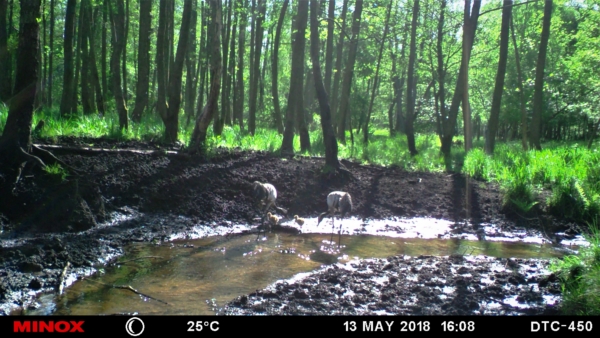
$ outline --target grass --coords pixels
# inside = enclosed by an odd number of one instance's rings
[[[577,255],[569,255],[553,261],[550,266],[550,270],[558,276],[561,284],[563,299],[561,306],[561,311],[566,315],[591,315],[596,316],[600,315],[600,233],[595,222],[589,226],[591,233],[584,236],[590,245],[586,247],[582,247]]]
[[[67,178],[68,174],[67,170],[63,168],[59,163],[55,164],[47,165],[44,169],[46,172],[48,174],[55,177],[60,178],[61,181],[63,181]]]
[[[546,201],[552,213],[580,222],[589,222],[596,218],[600,213],[600,153],[595,149],[590,150],[576,143],[547,143],[542,151],[536,151],[532,150],[525,152],[516,144],[499,144],[493,157],[488,156],[480,149],[475,149],[468,154],[465,160],[464,172],[480,179],[499,183],[504,191],[504,207],[514,207],[522,211],[527,211],[536,204],[538,195],[544,188],[549,189],[552,193]]]

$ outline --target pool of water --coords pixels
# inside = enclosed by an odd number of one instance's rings
[[[481,255],[496,257],[539,258],[561,257],[565,252],[547,243],[529,243],[522,241],[481,241],[457,238],[405,238],[400,236],[408,231],[389,230],[388,236],[370,234],[354,235],[342,235],[339,248],[336,222],[336,234],[332,237],[330,233],[320,233],[310,230],[314,223],[310,220],[300,229],[304,232],[299,234],[273,231],[257,238],[257,234],[233,234],[196,238],[191,233],[184,236],[191,239],[178,239],[158,245],[148,244],[138,244],[127,247],[125,255],[118,260],[124,263],[100,270],[93,276],[73,283],[60,298],[53,294],[43,295],[38,298],[39,308],[26,311],[31,315],[87,315],[129,313],[164,315],[214,315],[215,309],[236,297],[262,289],[276,282],[316,270],[326,264],[341,263],[360,258],[382,258],[401,254],[411,256],[428,255],[443,256],[452,254]],[[112,286],[130,286],[141,294]],[[329,220],[320,230],[325,232],[332,228]],[[350,233],[357,233],[350,227],[344,221],[344,228]],[[357,229],[361,228],[357,221]]]

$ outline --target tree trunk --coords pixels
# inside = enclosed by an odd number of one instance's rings
[[[196,96],[197,73],[196,60],[197,55],[196,52],[196,37],[197,15],[197,1],[194,0],[193,9],[192,9],[190,25],[189,48],[186,54],[186,79],[185,90],[184,111],[187,119],[186,126],[188,125],[190,120],[194,113],[194,107]]]
[[[122,49],[122,66],[123,88],[123,99],[125,103],[125,106],[127,106],[128,95],[127,76],[127,70],[126,66],[127,62],[127,46],[129,27],[129,0],[125,0],[124,28],[123,39],[124,41]]]
[[[341,143],[345,145],[345,138],[346,118],[349,108],[352,79],[358,46],[358,38],[360,31],[361,16],[363,3],[363,0],[357,0],[355,4],[355,10],[352,19],[352,37],[350,43],[347,62],[344,71],[344,76],[340,101],[340,106],[338,112],[339,121],[338,124],[338,138]]]
[[[124,0],[116,0],[115,3],[118,11],[115,14],[111,9],[111,14],[113,42],[112,44],[113,48],[111,55],[110,66],[111,64],[112,81],[113,93],[119,118],[119,125],[120,129],[128,129],[128,113],[124,98],[123,89],[121,85],[121,66],[120,59],[125,42],[125,33],[124,29],[125,23]]]
[[[325,157],[326,167],[339,170],[342,166],[338,159],[338,147],[331,121],[331,113],[326,90],[323,83],[319,60],[319,35],[317,15],[318,8],[318,4],[317,0],[311,0],[310,19],[311,17],[310,30],[310,52],[312,61],[314,80],[316,88],[316,95],[319,103],[321,119],[321,125],[323,133],[323,137],[325,148]]]
[[[72,94],[74,86],[73,55],[73,47],[75,31],[75,20],[76,0],[68,0],[67,4],[65,21],[64,44],[64,64],[63,87],[60,110],[62,116],[66,116],[72,113]]]
[[[8,47],[7,13],[8,5],[8,0],[0,0],[0,102],[8,102],[11,96],[11,85],[10,68],[10,57]]]
[[[156,61],[157,77],[157,99],[156,106],[158,114],[164,120],[167,115],[168,104],[167,91],[169,63],[170,63],[169,58],[168,24],[169,0],[160,0],[159,9],[159,23],[157,35]]]
[[[97,109],[102,117],[106,111],[104,98],[105,92],[103,95],[102,87],[100,82],[100,78],[96,61],[95,45],[93,37],[93,33],[98,26],[98,22],[93,14],[91,6],[88,6],[88,14],[90,18],[93,18],[92,29],[88,35],[89,43],[89,59],[91,70],[91,74],[93,86],[95,89],[96,105]]]
[[[294,121],[301,135],[301,145],[302,151],[310,148],[310,144],[307,145],[302,143],[303,126],[306,131],[306,125],[302,126],[301,123],[304,122],[304,109],[303,86],[304,71],[305,34],[308,17],[308,1],[297,1],[298,11],[295,22],[294,39],[292,46],[292,60],[290,82],[290,89],[288,97],[288,104],[286,114],[285,128],[281,148],[281,154],[285,156],[294,154],[293,145]]]
[[[81,10],[80,12],[82,25],[79,29],[81,30],[81,47],[80,49],[82,66],[81,69],[81,99],[83,112],[86,116],[95,112],[94,101],[94,93],[92,89],[93,84],[92,81],[92,73],[90,57],[90,48],[89,44],[94,42],[88,38],[91,36],[91,25],[93,23],[90,0],[83,0],[81,3]]]
[[[221,79],[221,49],[220,38],[222,22],[221,19],[221,0],[210,0],[210,4],[212,8],[211,13],[212,18],[210,34],[212,35],[211,54],[211,84],[210,93],[207,101],[207,105],[203,108],[202,114],[198,115],[190,143],[190,152],[205,152],[205,143],[207,135],[207,130],[212,119],[217,110]]]
[[[414,0],[412,15],[410,46],[407,76],[407,100],[406,123],[406,133],[409,150],[412,156],[419,154],[416,149],[413,125],[415,117],[416,81],[414,81],[414,73],[416,58],[416,29],[419,12],[419,0]]]
[[[466,60],[461,60],[461,64],[450,108],[447,116],[443,117],[443,121],[442,125],[443,129],[443,135],[441,147],[441,151],[446,157],[450,156],[453,137],[455,133],[458,111],[460,105],[463,99],[464,93],[464,83],[466,74],[465,61]],[[466,44],[469,50],[469,56],[472,49],[478,20],[481,3],[481,0],[474,0],[470,15],[466,18],[463,27],[467,34],[463,36],[469,37]],[[463,53],[463,59],[468,53]],[[463,48],[465,45],[463,42]]]
[[[227,95],[229,74],[228,73],[228,64],[229,40],[231,31],[230,26],[232,7],[232,1],[230,0],[225,2],[227,6],[227,13],[224,17],[225,21],[223,26],[222,35],[223,46],[222,57],[222,67],[223,71],[222,78],[221,103],[221,107],[220,114],[215,115],[215,120],[213,124],[213,132],[216,137],[222,134],[227,112],[228,99]]]
[[[11,99],[6,123],[0,141],[0,169],[7,174],[8,178],[5,183],[16,183],[20,176],[22,168],[25,162],[35,159],[43,165],[40,159],[28,154],[31,150],[31,127],[33,116],[40,60],[39,59],[39,19],[41,15],[41,0],[21,1],[19,40],[18,40],[17,59],[14,90],[15,96]]]
[[[392,1],[390,1],[387,12],[383,37],[381,41],[377,63],[375,75],[375,84],[379,83],[379,73],[384,46],[387,38],[387,34],[389,29],[389,22],[391,13]],[[365,121],[363,143],[368,144],[369,124],[370,120],[374,101],[377,87],[377,85],[373,85],[372,92],[368,110],[367,117]]]
[[[105,97],[109,98],[109,91],[107,75],[107,66],[106,62],[107,58],[107,33],[108,27],[110,23],[108,19],[109,5],[109,0],[104,0],[103,5],[103,18],[102,31],[101,60],[102,82],[102,91]]]
[[[260,57],[262,50],[262,41],[264,30],[262,26],[263,22],[264,22],[266,9],[265,0],[258,0],[257,6],[258,8],[258,14],[255,27],[256,31],[255,35],[253,62],[250,66],[253,70],[251,78],[249,100],[249,114],[248,127],[251,135],[255,135],[256,123],[256,118],[258,95],[258,84],[260,73]]]
[[[247,12],[244,7],[247,7],[247,0],[239,0],[238,4],[241,11],[240,25],[238,43],[237,71],[236,78],[237,83],[236,86],[236,94],[234,98],[234,111],[235,119],[240,127],[240,130],[244,130],[243,112],[244,110],[244,79],[243,75],[244,65],[245,39],[245,35],[247,28]]]
[[[542,29],[540,46],[536,68],[536,74],[534,86],[533,111],[531,129],[531,146],[536,148],[537,150],[541,150],[540,138],[542,126],[542,112],[544,108],[543,95],[544,74],[547,50],[548,42],[550,33],[550,29],[553,0],[545,0],[544,11],[544,15]]]
[[[226,111],[225,120],[225,124],[233,127],[234,121],[232,102],[232,91],[234,94],[235,80],[236,50],[237,24],[239,16],[238,12],[234,10],[233,24],[231,36],[230,40],[228,68],[227,86],[226,99],[227,103],[225,107]]]
[[[338,110],[338,98],[339,86],[341,78],[342,72],[343,47],[344,43],[345,35],[344,33],[346,25],[346,17],[348,5],[348,0],[344,0],[343,5],[342,12],[341,16],[342,26],[340,33],[339,40],[338,44],[336,48],[336,55],[335,70],[334,78],[331,91],[331,108],[332,120],[334,131],[337,131],[337,122],[339,118],[336,114]]]
[[[54,0],[50,0],[50,24],[49,51],[48,62],[49,66],[48,83],[48,87],[47,102],[49,107],[52,107],[53,103],[52,97],[53,85],[53,78],[54,72],[53,63],[54,53],[53,55],[54,47],[54,27],[55,23],[54,22],[55,18],[54,13]],[[2,53],[0,50],[0,56]],[[0,59],[0,65],[2,62]]]
[[[77,88],[79,83],[79,79],[81,71],[81,64],[82,50],[81,52],[82,40],[83,14],[81,10],[84,7],[80,5],[80,12],[77,18],[77,25],[75,31],[76,40],[76,44],[74,49],[75,67],[73,84],[71,96],[71,101],[70,105],[71,109],[70,115],[77,115],[78,101],[79,103],[78,97],[79,91]]]
[[[325,75],[324,84],[326,92],[329,94],[331,93],[332,72],[333,68],[333,53],[334,31],[335,7],[335,0],[329,0],[327,27],[326,53],[325,60]],[[339,34],[342,35],[342,33]]]
[[[486,138],[486,152],[491,155],[493,155],[495,146],[495,134],[497,130],[499,121],[499,117],[505,77],[507,61],[509,36],[509,24],[511,20],[513,0],[504,0],[502,12],[502,17],[500,39],[500,53],[497,73],[490,116],[488,123],[488,130],[490,131]]]
[[[152,0],[140,0],[140,17],[139,22],[140,26],[139,30],[138,63],[138,76],[136,88],[136,95],[135,106],[132,115],[132,121],[139,123],[141,120],[142,114],[148,105],[149,99],[149,87],[150,65],[150,39],[152,31],[151,26],[152,21],[151,18]]]
[[[445,18],[445,9],[447,4],[447,0],[442,0],[440,8],[440,18],[438,22],[437,31],[437,43],[436,47],[437,53],[437,73],[439,88],[438,95],[437,95],[439,103],[439,134],[440,140],[442,140],[443,132],[442,122],[446,118],[445,95],[445,76],[443,48],[443,39],[444,33],[443,33]]]
[[[279,18],[277,26],[273,50],[272,71],[272,92],[274,111],[274,118],[275,126],[279,134],[283,134],[283,123],[280,105],[279,101],[278,82],[278,55],[280,43],[282,29],[283,23],[288,6],[288,0],[283,0],[282,6],[280,12]]]
[[[181,102],[181,94],[183,70],[187,47],[189,43],[190,29],[190,24],[192,12],[192,0],[185,0],[182,16],[182,20],[177,51],[175,61],[169,77],[168,95],[169,99],[168,108],[166,115],[162,117],[165,127],[165,132],[164,137],[166,142],[172,143],[178,141],[178,119]]]

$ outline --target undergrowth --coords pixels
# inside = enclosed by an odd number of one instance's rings
[[[561,259],[557,259],[553,260],[550,266],[550,270],[556,274],[560,281],[562,290],[562,297],[561,311],[566,315],[592,315],[596,316],[600,315],[600,234],[596,221],[589,226],[590,233],[585,235],[586,240],[591,244],[586,247],[581,247],[578,254],[565,256]]]

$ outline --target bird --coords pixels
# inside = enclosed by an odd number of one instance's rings
[[[351,195],[349,193],[340,191],[332,191],[327,197],[328,211],[322,213],[318,216],[318,220],[317,227],[323,219],[323,218],[327,216],[331,216],[332,220],[332,236],[330,240],[331,242],[333,237],[334,221],[334,215],[336,211],[340,211],[340,221],[348,213],[352,212],[353,206]],[[338,243],[338,249],[341,241],[341,231],[342,225],[340,224],[339,238]]]
[[[301,227],[304,223],[306,221],[302,218],[301,218],[297,215],[295,215],[294,218],[296,223],[300,225]]]
[[[269,212],[267,214],[268,218],[269,226],[270,229],[272,225],[276,225],[275,226],[279,223],[279,217],[278,217],[274,215]]]
[[[261,208],[260,212],[262,221],[264,225],[264,212],[268,211],[271,206],[275,206],[277,210],[287,215],[287,210],[277,207],[275,203],[277,196],[277,191],[275,187],[271,184],[267,183],[262,183],[258,181],[254,181],[252,185],[252,196],[256,203],[258,203],[260,207],[264,206],[264,209]],[[257,236],[257,241],[260,235],[260,230]]]

